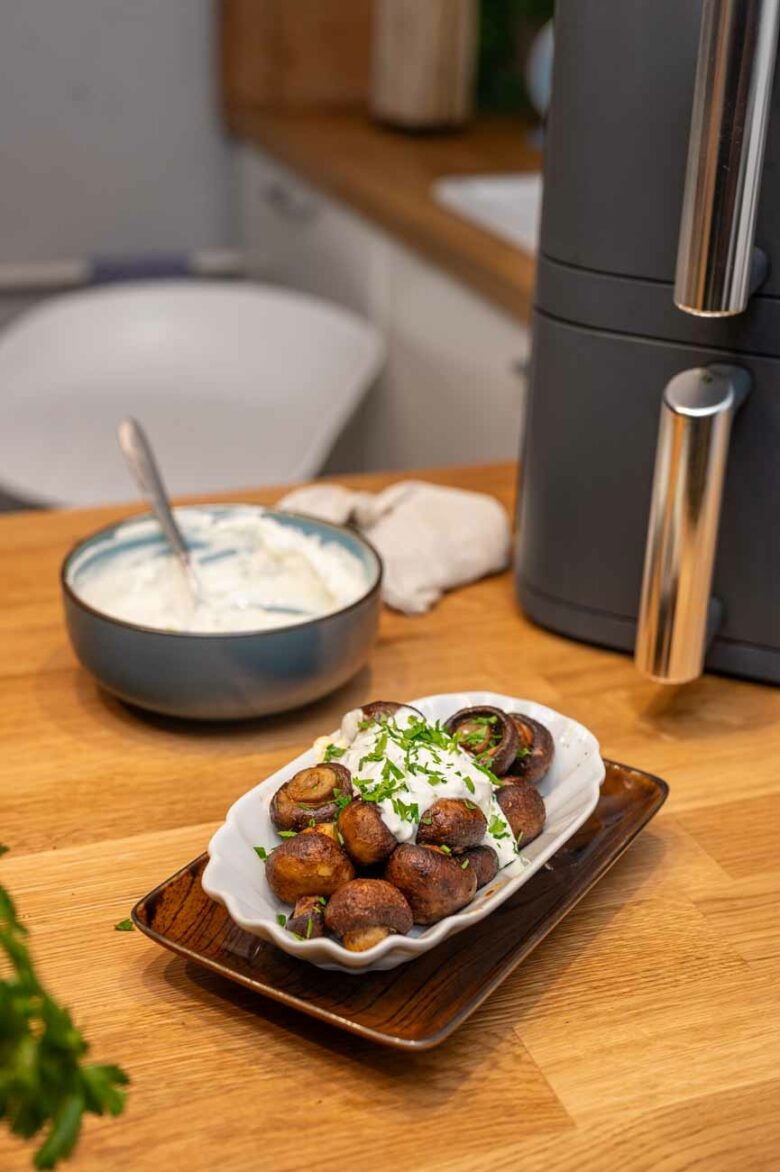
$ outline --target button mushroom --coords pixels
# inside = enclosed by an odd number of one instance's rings
[[[318,823],[335,821],[340,807],[346,799],[351,799],[354,795],[350,772],[347,768],[335,762],[330,762],[301,770],[278,789],[271,800],[270,809],[271,820],[279,831],[300,831]]]
[[[337,844],[342,845],[336,823],[327,822],[317,824],[313,827],[308,827],[299,833],[306,834],[318,833],[331,839]]]
[[[397,841],[384,822],[376,803],[358,800],[352,802],[341,811],[338,820],[338,829],[342,837],[345,848],[354,862],[360,866],[371,866],[385,861],[396,847]]]
[[[472,868],[462,866],[461,861],[432,846],[401,844],[394,851],[385,870],[385,879],[399,889],[410,905],[415,923],[432,924],[455,912],[470,902],[477,890],[477,877]]]
[[[407,934],[413,926],[412,912],[403,894],[396,887],[381,879],[365,879],[357,878],[341,887],[330,900],[325,911],[325,924],[329,931],[339,938],[346,949],[357,952],[362,952],[372,947],[391,934]]]
[[[482,812],[476,804],[467,800],[444,798],[433,803],[425,812],[420,821],[416,838],[418,843],[430,845],[445,846],[456,852],[478,845],[484,837],[487,829],[487,822]]]
[[[516,839],[525,845],[537,837],[543,830],[546,814],[544,802],[540,794],[529,782],[520,781],[500,787],[496,795],[498,803]]]
[[[504,778],[505,785],[519,779],[537,785],[545,776],[551,766],[554,754],[554,741],[549,729],[537,720],[519,713],[509,713],[518,735],[519,748],[517,757],[510,767],[511,775]]]
[[[354,867],[346,854],[332,838],[318,832],[299,834],[285,841],[269,855],[266,865],[266,878],[271,889],[278,898],[284,902],[294,905],[302,896],[313,895],[329,896],[354,877]]]
[[[516,758],[519,745],[517,731],[512,720],[500,709],[489,706],[476,706],[460,710],[447,720],[444,727],[454,738],[462,749],[498,776],[508,772]]]
[[[397,702],[378,700],[362,706],[362,711],[365,719],[374,720],[380,723],[394,716],[400,710],[404,709],[415,713],[419,716],[423,715],[416,708]]]
[[[304,939],[321,937],[325,935],[324,914],[327,901],[323,895],[310,895],[299,898],[296,902],[293,913],[288,919],[285,926],[287,931]]]
[[[477,890],[493,880],[498,872],[498,857],[496,853],[490,846],[480,845],[469,849],[460,856],[461,866],[466,859],[477,878]]]

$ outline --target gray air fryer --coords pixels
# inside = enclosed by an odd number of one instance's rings
[[[518,592],[526,613],[541,624],[576,638],[625,650],[634,649],[639,670],[660,682],[685,682],[709,668],[775,682],[780,681],[780,94],[774,85],[779,0],[558,0],[553,95],[546,148],[544,205],[534,324],[534,357],[519,509]]]

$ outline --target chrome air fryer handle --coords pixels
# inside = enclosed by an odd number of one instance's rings
[[[665,388],[662,405],[638,625],[635,658],[639,671],[662,683],[684,683],[701,675],[708,639],[708,618],[712,611],[711,589],[721,501],[733,417],[750,390],[751,380],[747,371],[735,366],[714,365],[685,371],[675,376]]]
[[[698,315],[725,316],[745,311],[756,271],[753,255],[754,233],[777,49],[780,0],[704,0],[678,251],[674,299],[679,309]]]

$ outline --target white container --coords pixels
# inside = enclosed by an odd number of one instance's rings
[[[478,0],[374,0],[372,74],[370,100],[371,111],[377,119],[405,129],[432,129],[457,127],[467,122],[472,114],[478,26]]]
[[[595,808],[605,771],[596,737],[579,723],[538,703],[491,692],[437,694],[408,701],[430,721],[443,721],[463,707],[487,705],[510,711],[520,711],[546,724],[555,742],[555,759],[539,790],[545,802],[547,816],[543,832],[463,909],[428,927],[415,926],[409,936],[391,935],[365,952],[350,952],[335,940],[324,937],[300,940],[278,924],[277,916],[291,910],[272,893],[253,847],[275,848],[279,841],[270,818],[269,806],[275,791],[301,769],[315,764],[319,758],[312,748],[243,795],[228,811],[225,823],[217,830],[208,846],[210,859],[202,878],[203,890],[224,906],[238,926],[321,968],[358,972],[390,969],[414,959],[451,936],[489,915],[535,874],[579,828]]]

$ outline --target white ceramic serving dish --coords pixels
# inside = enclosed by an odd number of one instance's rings
[[[409,936],[392,935],[364,953],[349,952],[333,939],[298,940],[277,923],[279,913],[289,914],[291,908],[277,899],[266,882],[263,865],[253,847],[257,846],[272,850],[280,841],[271,822],[269,812],[270,801],[276,790],[299,770],[317,762],[312,748],[237,799],[208,845],[209,860],[201,882],[207,895],[223,904],[238,926],[321,968],[355,971],[387,970],[409,961],[490,914],[545,864],[587,818],[596,805],[605,772],[598,743],[593,734],[577,722],[538,703],[491,692],[437,694],[408,701],[430,720],[443,720],[466,706],[489,705],[510,711],[520,711],[543,722],[551,731],[555,744],[555,761],[540,788],[548,814],[544,831],[465,908],[429,927],[415,927]]]

